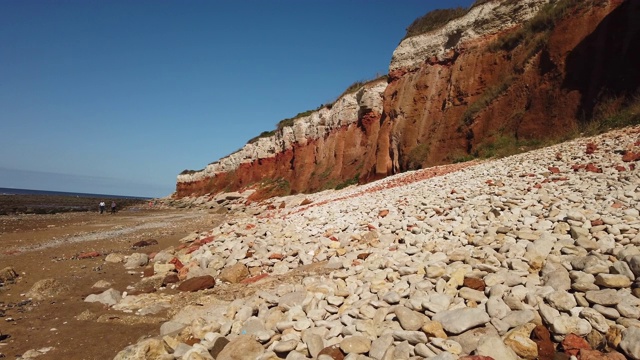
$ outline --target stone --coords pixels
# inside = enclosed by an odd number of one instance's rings
[[[600,332],[604,334],[608,332],[609,328],[609,324],[605,318],[601,313],[596,310],[592,308],[585,308],[580,312],[580,316],[589,322],[593,328]]]
[[[83,300],[86,302],[99,302],[106,305],[111,306],[115,305],[123,299],[119,291],[111,288],[99,294],[92,294],[88,296]]]
[[[297,305],[301,305],[306,298],[308,294],[304,291],[296,291],[285,294],[281,296],[278,302],[278,306],[288,309]]]
[[[484,337],[491,336],[497,336],[499,335],[497,331],[494,327],[489,324],[489,325],[472,329],[455,336],[451,336],[449,339],[453,340],[459,344],[462,348],[462,353],[468,354],[473,353],[477,348],[480,339]]]
[[[571,334],[567,334],[561,344],[563,349],[565,353],[573,356],[577,356],[581,349],[586,349],[590,351],[591,347],[585,339],[574,334],[570,333]]]
[[[619,274],[597,274],[595,277],[595,284],[602,287],[611,288],[626,288],[630,286],[632,282],[627,276]]]
[[[626,360],[627,358],[619,352],[614,351],[607,353],[603,353],[597,350],[580,349],[578,356],[579,360]]]
[[[615,305],[619,303],[621,299],[616,290],[612,289],[605,289],[603,290],[599,290],[587,291],[585,294],[586,299],[591,303],[596,304],[607,306]]]
[[[154,273],[159,274],[165,274],[169,272],[173,272],[175,269],[175,265],[171,264],[154,263],[153,266]]]
[[[640,255],[631,255],[624,259],[625,260],[629,266],[630,270],[632,271],[636,278],[640,278]]]
[[[426,334],[420,331],[395,330],[394,329],[391,333],[394,339],[398,341],[405,341],[412,344],[424,343],[428,341]]]
[[[446,331],[453,334],[458,334],[477,326],[485,324],[490,321],[490,317],[483,309],[477,308],[460,308],[462,309],[457,309],[440,312],[433,316],[432,320],[440,322],[445,330]]]
[[[385,334],[372,341],[371,347],[369,351],[369,357],[370,357],[376,360],[382,360],[386,351],[391,347],[394,341],[393,337],[389,334]]]
[[[111,253],[107,255],[104,260],[109,263],[120,263],[124,261],[126,257],[125,256],[125,255],[117,253]]]
[[[170,284],[176,283],[180,281],[178,274],[174,273],[168,273],[163,279],[161,284],[162,286],[166,286]]]
[[[434,337],[446,339],[447,335],[444,330],[441,323],[437,321],[427,320],[420,329],[429,337]]]
[[[326,347],[320,351],[318,355],[318,360],[323,355],[327,356],[331,359],[336,360],[344,360],[345,357],[341,350],[339,345],[334,345]]]
[[[262,345],[255,340],[251,335],[238,335],[227,343],[215,359],[218,360],[254,360],[263,354],[265,350]]]
[[[249,272],[247,267],[243,264],[238,262],[230,267],[225,268],[221,271],[219,277],[218,275],[219,280],[235,284],[240,282],[249,276]]]
[[[530,338],[536,343],[538,352],[538,356],[539,360],[553,360],[556,352],[554,343],[552,342],[550,337],[550,333],[548,329],[541,325],[536,325],[531,334]]]
[[[482,279],[475,278],[465,277],[463,282],[463,286],[469,288],[474,289],[472,290],[484,291],[486,285]]]
[[[312,358],[316,358],[320,352],[324,347],[324,342],[321,336],[310,331],[305,331],[302,335],[302,339],[307,347]]]
[[[630,327],[622,332],[622,339],[620,343],[619,342],[619,347],[625,355],[635,360],[640,359],[640,327]]]
[[[362,354],[366,353],[370,350],[371,346],[371,340],[363,336],[354,335],[356,336],[349,336],[340,342],[340,348],[344,353],[348,354],[353,353],[358,354]]]
[[[77,258],[80,259],[87,259],[99,257],[102,255],[99,252],[95,251],[91,251],[89,252],[83,252],[77,255]]]
[[[154,239],[151,239],[147,240],[141,240],[133,244],[132,247],[134,249],[144,247],[146,247],[159,244],[158,243],[158,241]]]
[[[124,266],[127,269],[134,269],[146,266],[149,262],[149,258],[147,254],[141,253],[133,253],[127,257]]]
[[[214,288],[215,284],[215,280],[212,276],[208,275],[203,275],[205,276],[194,277],[190,279],[184,281],[179,285],[177,289],[181,291],[190,292],[194,292],[206,289]]]
[[[481,338],[478,344],[477,355],[485,356],[489,356],[495,359],[506,360],[518,360],[518,357],[515,352],[504,344],[500,337],[494,336],[486,336],[488,337]]]
[[[297,347],[299,341],[292,339],[291,340],[279,341],[274,346],[273,350],[278,353],[287,353],[293,350]]]
[[[217,359],[222,351],[230,341],[226,338],[222,336],[217,336],[212,342],[210,346],[209,352],[214,359]]]
[[[569,311],[577,306],[576,300],[573,295],[563,290],[558,290],[560,291],[555,291],[547,295],[546,298],[550,305],[556,309],[562,311]]]
[[[412,331],[419,330],[423,325],[426,317],[422,314],[407,308],[403,306],[397,306],[395,309],[395,313],[399,320],[400,324],[404,330]]]
[[[46,279],[39,280],[31,287],[29,291],[25,294],[27,298],[30,298],[37,301],[41,301],[50,298],[56,297],[65,293],[69,291],[69,287],[66,285],[55,279],[50,278]]]
[[[170,353],[162,340],[152,338],[143,340],[139,343],[128,346],[124,349],[116,354],[113,360],[132,360],[155,359],[161,359]]]
[[[504,344],[510,348],[520,357],[527,359],[534,359],[538,358],[538,348],[536,343],[530,337],[531,332],[537,326],[532,323],[527,323],[516,328],[508,332],[504,337]]]
[[[569,316],[565,314],[561,314],[560,316],[555,319],[551,327],[554,333],[561,335],[564,335],[572,333],[579,335],[587,335],[592,329],[590,323],[586,320],[573,316]]]

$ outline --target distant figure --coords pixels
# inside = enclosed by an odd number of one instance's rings
[[[114,214],[115,214],[116,210],[116,205],[115,201],[112,201],[111,206],[111,213]]]
[[[106,206],[104,201],[101,201],[99,204],[100,215],[101,214],[103,214],[105,210],[105,206]]]

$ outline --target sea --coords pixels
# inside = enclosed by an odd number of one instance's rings
[[[55,195],[59,196],[80,197],[85,197],[94,198],[98,197],[103,198],[133,199],[153,199],[148,197],[125,196],[119,195],[95,194],[53,191],[40,190],[26,189],[4,188],[0,188],[0,195]]]

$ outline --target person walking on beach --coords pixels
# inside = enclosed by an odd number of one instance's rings
[[[115,201],[112,201],[111,206],[111,214],[115,214],[116,210],[116,205]]]
[[[99,204],[100,214],[103,214],[105,210],[105,202],[103,201],[102,200]]]

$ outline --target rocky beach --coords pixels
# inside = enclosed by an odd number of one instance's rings
[[[21,276],[3,286],[4,319],[1,352],[11,358],[19,348],[23,358],[172,359],[640,359],[640,238],[639,175],[636,164],[640,150],[640,127],[612,131],[593,138],[583,138],[506,158],[435,167],[397,175],[370,184],[317,193],[276,198],[261,202],[246,202],[251,191],[164,201],[166,209],[191,219],[167,218],[163,243],[135,243],[152,237],[121,235],[99,241],[80,242],[75,256],[51,258],[56,247],[47,250],[47,267],[75,268],[79,284],[65,283],[81,294],[54,332],[45,320],[34,335],[27,331],[15,337],[11,323],[32,312],[59,307],[70,299],[63,291],[35,296],[38,277]],[[82,329],[81,344],[107,343],[111,333],[88,339],[88,329],[108,325],[113,333],[127,330],[130,336],[118,348],[102,346],[100,354],[77,346],[79,340],[59,336],[46,347],[43,340],[63,328]],[[20,263],[5,252],[0,260],[21,274]],[[75,347],[76,351],[62,358],[59,348]]]
[[[83,302],[87,296],[97,291],[93,284],[106,284],[123,290],[140,279],[138,273],[129,273],[119,264],[105,263],[105,256],[114,253],[132,254],[134,244],[144,244],[147,251],[164,249],[195,230],[213,226],[218,216],[199,210],[169,209],[160,205],[150,208],[145,201],[144,206],[135,205],[121,209],[114,215],[97,213],[97,208],[89,212],[61,212],[53,214],[14,214],[0,216],[0,332],[0,358],[25,359],[37,357],[41,359],[112,359],[120,349],[138,340],[141,335],[157,331],[159,317],[130,319],[102,304]],[[17,196],[11,195],[11,201],[17,205],[24,204]],[[44,203],[59,203],[48,198]],[[83,318],[90,312],[93,317]]]

